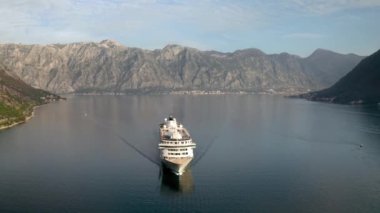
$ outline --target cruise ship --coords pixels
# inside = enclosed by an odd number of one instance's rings
[[[190,163],[194,156],[193,151],[196,145],[192,140],[189,133],[186,128],[184,128],[182,124],[178,123],[174,117],[170,116],[165,119],[164,123],[160,124],[160,144],[159,142],[160,155],[163,165],[177,175],[182,175]]]

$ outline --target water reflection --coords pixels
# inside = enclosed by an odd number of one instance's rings
[[[162,166],[161,169],[160,173],[161,183],[161,193],[164,194],[172,195],[181,194],[191,193],[192,192],[194,188],[192,174],[190,169],[189,169],[180,176],[176,175],[171,172],[166,168]]]

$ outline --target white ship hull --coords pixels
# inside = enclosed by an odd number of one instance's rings
[[[182,175],[186,170],[192,160],[192,158],[188,158],[184,159],[169,159],[171,160],[166,159],[162,159],[162,162],[164,166],[170,170],[175,174],[178,175]]]

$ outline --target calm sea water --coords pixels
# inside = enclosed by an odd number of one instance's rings
[[[15,128],[0,132],[0,212],[22,212],[26,211],[43,212],[380,212],[380,110],[375,107],[353,107],[310,102],[273,96],[245,95],[207,96],[162,95],[156,96],[81,96],[40,107],[32,120]],[[197,144],[194,161],[191,169],[180,178],[171,175],[161,169],[158,154],[158,124],[169,114],[173,114],[188,128]]]

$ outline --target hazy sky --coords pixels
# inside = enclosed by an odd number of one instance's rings
[[[246,48],[258,48],[267,53],[274,53],[287,52],[303,56],[307,56],[317,48],[324,48],[343,53],[351,52],[363,55],[368,55],[380,48],[380,0],[230,0],[204,0],[200,1],[190,0],[113,0],[109,1],[93,0],[0,0],[0,43],[65,43],[83,41],[99,41],[105,39],[114,39],[127,46],[139,47],[149,49],[161,48],[168,44],[180,44],[206,50],[212,49],[225,52]]]

